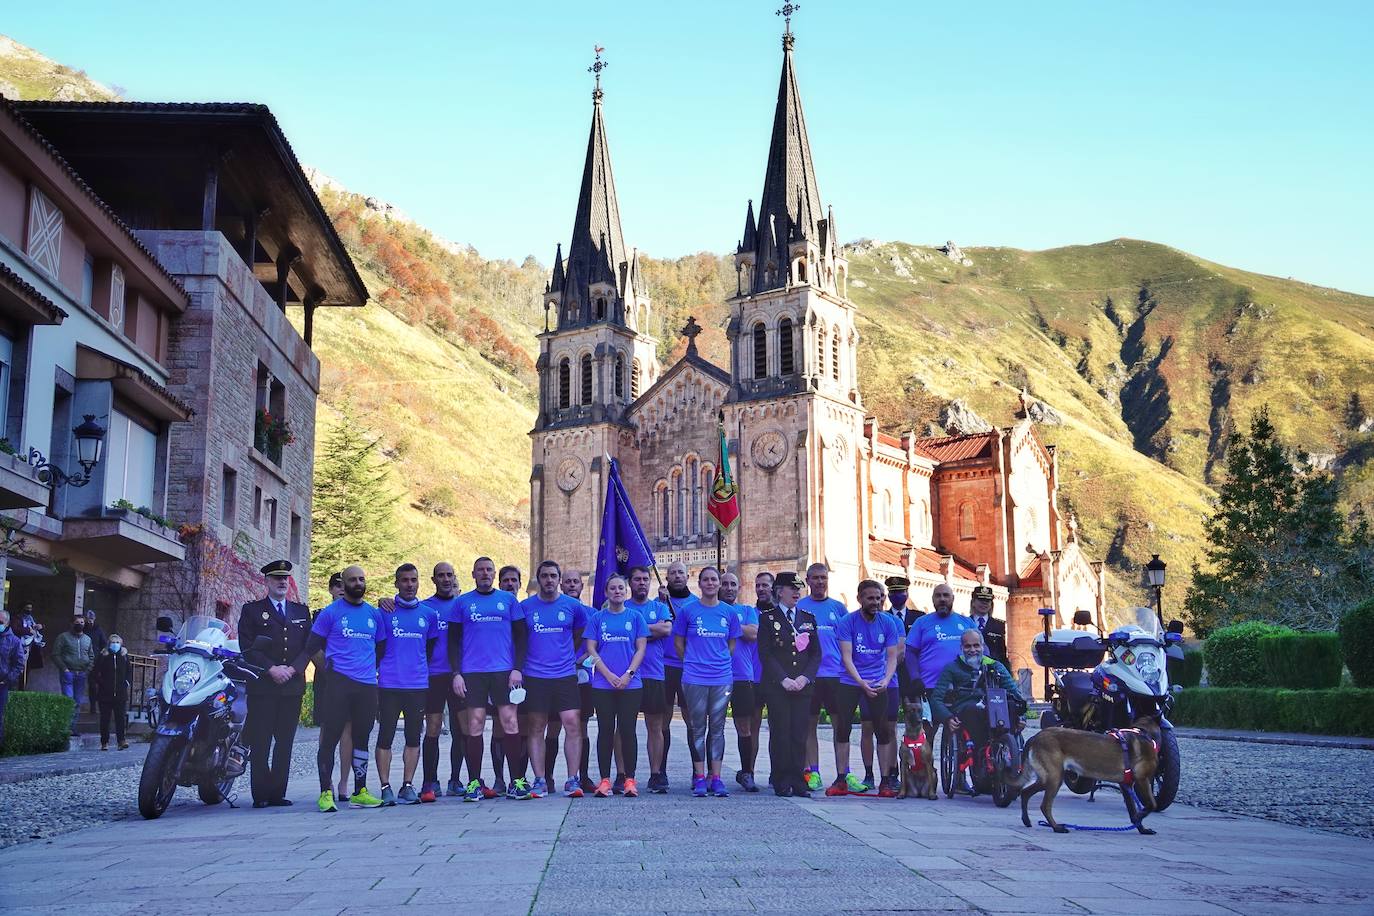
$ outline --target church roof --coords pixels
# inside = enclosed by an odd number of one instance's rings
[[[995,431],[957,436],[930,437],[919,439],[915,444],[915,451],[938,463],[943,463],[992,457],[992,445],[996,437]]]
[[[890,566],[904,568],[903,553],[910,552],[917,570],[944,575],[943,556],[937,551],[924,547],[916,547],[902,542],[870,535],[870,556],[873,562]],[[957,557],[953,557],[953,578],[975,582],[981,581],[975,569]]]
[[[593,94],[594,107],[571,241],[564,264],[555,266],[550,286],[552,292],[562,292],[565,301],[576,301],[583,321],[591,318],[589,285],[609,282],[623,298],[630,290],[621,287],[621,265],[630,265],[632,254],[625,244],[603,113],[603,93],[599,85]],[[628,271],[626,283],[633,289],[639,281],[638,270]],[[617,321],[619,309],[610,309],[607,317]]]
[[[647,403],[663,388],[672,382],[675,377],[690,369],[696,369],[711,379],[728,388],[732,381],[730,373],[698,354],[693,346],[681,359],[668,369],[637,399],[630,406],[627,413],[633,413],[636,408]]]
[[[781,267],[788,263],[787,246],[790,241],[804,239],[819,241],[818,226],[823,213],[793,61],[793,34],[784,35],[784,57],[779,85],[763,192],[756,221],[753,217],[752,201],[746,221],[746,237],[741,244],[741,251],[754,250],[759,269],[755,271],[754,293],[784,286],[787,270],[778,270],[771,285],[763,267],[771,261]],[[749,229],[756,225],[756,233]]]

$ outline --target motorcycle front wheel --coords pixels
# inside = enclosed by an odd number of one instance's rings
[[[228,797],[232,789],[234,778],[225,777],[216,782],[212,776],[204,776],[198,784],[198,793],[202,802],[208,805],[215,805],[220,803]]]
[[[1156,811],[1163,811],[1173,803],[1177,794],[1181,773],[1181,757],[1177,739],[1172,729],[1162,729],[1160,737],[1159,756],[1155,777],[1152,781],[1152,789],[1155,797]]]
[[[177,769],[181,754],[181,739],[175,736],[156,735],[150,745],[140,778],[138,793],[138,805],[140,813],[145,819],[155,819],[165,812],[175,793],[177,786]]]

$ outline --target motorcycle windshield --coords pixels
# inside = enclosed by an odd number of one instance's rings
[[[192,616],[183,623],[177,635],[176,648],[181,649],[190,641],[215,644],[220,641],[213,639],[214,631],[221,631],[227,634],[227,628],[223,621],[211,616]]]
[[[1133,609],[1135,626],[1145,634],[1161,642],[1163,641],[1164,632],[1159,623],[1159,618],[1154,610],[1144,607],[1137,607]]]

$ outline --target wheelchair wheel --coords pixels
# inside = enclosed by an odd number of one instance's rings
[[[1014,752],[1010,742],[1016,740],[1015,736],[1000,736],[993,739],[990,756],[994,770],[990,776],[992,798],[996,806],[1002,808],[1008,807],[1018,795],[1021,787],[1020,770],[1014,763]]]
[[[959,739],[947,725],[940,727],[940,774],[941,784],[947,798],[953,797],[957,785],[956,780],[961,778],[959,767],[959,756],[961,752]]]

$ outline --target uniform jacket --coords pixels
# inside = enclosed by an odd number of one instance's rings
[[[787,619],[785,609],[779,605],[765,610],[761,610],[758,637],[758,647],[763,668],[762,682],[767,685],[779,685],[783,679],[804,676],[811,682],[815,681],[821,658],[820,640],[813,613],[797,608],[794,612],[796,626],[795,631]],[[795,639],[798,634],[808,634],[808,644],[804,650],[796,650]]]
[[[109,702],[127,702],[130,689],[130,664],[127,650],[122,650],[117,654],[112,653],[107,649],[98,655],[92,673],[95,694],[98,700]]]
[[[989,616],[986,624],[986,628],[983,634],[986,653],[1008,668],[1010,668],[1007,652],[1006,631],[1006,621]],[[976,627],[976,617],[974,621]]]
[[[94,653],[91,639],[84,633],[77,635],[69,630],[65,630],[54,639],[53,652],[53,660],[60,671],[87,672],[92,668],[94,661]]]
[[[962,707],[983,698],[984,685],[995,685],[1007,691],[1009,701],[1025,704],[1017,686],[1005,666],[991,657],[983,655],[981,668],[976,669],[966,662],[961,654],[942,671],[929,698],[934,721],[943,722],[959,712]]]
[[[276,694],[284,696],[302,696],[305,689],[305,669],[308,659],[305,649],[312,623],[311,613],[305,605],[287,600],[283,600],[287,620],[283,621],[268,598],[264,598],[243,605],[239,616],[238,631],[239,645],[247,662],[265,669],[278,665],[288,665],[295,669],[295,675],[284,684],[278,685],[265,673],[256,680],[248,683],[249,694]],[[259,635],[270,638],[271,646],[264,649],[253,648]]]
[[[0,635],[0,683],[12,688],[18,688],[21,682],[25,665],[25,654],[21,638],[13,633],[12,627]]]

